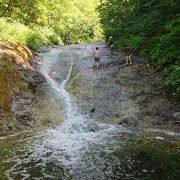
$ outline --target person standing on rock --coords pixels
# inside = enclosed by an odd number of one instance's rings
[[[125,55],[126,64],[130,64],[131,66],[132,62],[132,50],[126,45],[122,46],[124,47],[124,51]]]
[[[100,51],[98,47],[96,47],[96,49],[94,51],[94,61],[95,61],[94,65],[96,69],[99,69],[100,59],[101,52]]]
[[[112,36],[110,36],[108,42],[108,47],[110,48],[111,45],[114,44]]]
[[[66,38],[66,43],[69,45],[73,44],[72,43],[72,38],[69,34]]]
[[[111,54],[110,60],[111,59],[115,58],[114,57],[114,46],[115,48],[114,43],[112,36],[110,36],[109,39],[108,47],[109,47]]]

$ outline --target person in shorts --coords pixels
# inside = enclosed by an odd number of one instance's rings
[[[100,59],[100,54],[101,54],[98,47],[96,47],[94,51],[94,59],[95,63],[94,64],[96,69],[99,69]]]

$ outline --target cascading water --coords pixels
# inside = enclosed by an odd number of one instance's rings
[[[10,142],[3,144],[3,149],[1,146],[2,142],[0,140],[0,180],[33,179],[33,180],[50,179],[96,180],[113,179],[161,179],[163,176],[166,179],[178,179],[178,166],[174,157],[178,157],[179,147],[174,145],[174,141],[165,142],[161,141],[152,141],[150,137],[141,138],[138,133],[132,133],[122,126],[118,125],[100,124],[89,118],[83,116],[78,110],[75,99],[71,95],[65,88],[67,83],[71,78],[71,73],[73,68],[73,64],[76,60],[76,54],[84,52],[83,59],[85,55],[89,56],[88,52],[92,52],[91,46],[88,45],[84,47],[80,46],[75,47],[73,52],[73,47],[53,48],[48,52],[42,54],[43,63],[41,71],[46,78],[50,88],[53,92],[54,97],[59,101],[63,101],[66,109],[64,122],[55,128],[50,129],[19,140],[15,140],[10,138]],[[50,77],[52,70],[56,70],[58,78],[54,79]],[[175,163],[174,170],[166,166],[167,161],[171,161],[170,164]],[[58,65],[67,61],[67,67]],[[172,152],[171,157],[169,152]]]
[[[73,53],[71,50],[69,58],[70,64],[69,70],[65,79],[59,84],[54,80],[49,75],[51,67],[61,60],[61,50],[57,49],[50,51],[43,59],[44,59],[43,67],[42,65],[41,71],[45,76],[46,77],[49,84],[51,86],[55,93],[57,93],[60,97],[64,99],[66,107],[66,118],[63,124],[62,124],[55,129],[53,130],[59,133],[80,133],[93,132],[99,130],[100,126],[102,130],[104,126],[107,128],[107,125],[99,124],[99,127],[96,122],[84,116],[78,112],[78,109],[73,97],[66,91],[65,87],[70,78],[73,66],[74,61],[73,58]],[[124,130],[126,129],[121,126],[108,126],[108,128],[115,128],[120,127]]]
[[[67,75],[66,79],[63,80],[61,84],[59,84],[54,80],[52,79],[50,75],[50,71],[53,65],[57,63],[58,60],[60,60],[60,56],[61,50],[57,49],[54,50],[47,54],[46,58],[45,56],[44,58],[43,67],[42,65],[41,71],[44,75],[46,77],[47,81],[55,93],[62,98],[64,98],[65,103],[66,107],[66,113],[67,119],[70,119],[70,117],[73,111],[71,103],[71,98],[68,92],[64,89],[66,84],[70,77],[73,65],[73,60],[72,58],[68,59],[71,61],[70,69]]]
[[[44,75],[46,77],[47,81],[51,87],[57,95],[64,99],[66,107],[66,118],[63,124],[57,127],[56,129],[57,131],[65,133],[80,132],[88,131],[90,124],[94,125],[95,126],[91,128],[95,128],[97,129],[98,127],[95,122],[89,119],[88,120],[85,118],[79,113],[78,114],[78,109],[76,104],[73,99],[70,95],[65,89],[65,86],[68,81],[69,81],[71,74],[71,73],[73,66],[73,56],[71,51],[69,59],[70,62],[70,65],[68,73],[65,79],[59,84],[54,80],[52,79],[50,75],[50,71],[53,65],[54,65],[59,61],[61,60],[60,53],[61,55],[61,50],[57,49],[56,49],[51,52],[45,57],[44,56],[44,61],[41,71]],[[93,129],[89,129],[90,131]]]
[[[41,71],[46,78],[48,83],[53,91],[62,99],[63,99],[66,107],[66,114],[64,122],[54,129],[50,129],[35,136],[27,140],[29,143],[24,146],[22,150],[20,147],[21,156],[15,155],[11,161],[15,164],[13,167],[6,171],[6,175],[9,179],[17,174],[22,174],[23,179],[27,179],[32,176],[29,167],[25,166],[28,164],[35,163],[35,167],[42,170],[41,177],[48,178],[57,178],[56,175],[49,176],[46,171],[46,167],[50,164],[53,166],[61,165],[66,170],[71,173],[69,174],[75,177],[77,172],[79,168],[83,168],[88,165],[82,161],[82,158],[87,151],[92,147],[100,146],[106,144],[107,138],[118,132],[128,132],[127,129],[121,126],[111,125],[98,124],[94,121],[89,118],[85,117],[78,112],[77,106],[72,96],[66,91],[65,87],[70,78],[73,65],[73,52],[70,50],[68,53],[68,60],[70,61],[69,70],[65,79],[60,83],[55,80],[51,78],[50,73],[52,68],[57,62],[62,60],[63,56],[61,58],[61,50],[58,48],[56,48],[47,53],[42,56],[43,62],[42,66]],[[108,151],[109,147],[105,149]]]
[[[71,47],[54,48],[50,51],[42,55],[43,63],[41,71],[45,76],[50,87],[59,98],[64,101],[66,112],[64,122],[57,127],[38,133],[31,137],[22,139],[16,143],[16,146],[12,145],[13,148],[8,150],[9,156],[5,153],[5,158],[2,158],[1,151],[0,152],[0,179],[7,179],[12,180],[16,179],[29,180],[29,179],[36,180],[63,179],[84,180],[129,179],[141,179],[145,177],[156,177],[146,179],[155,179],[161,177],[162,174],[170,179],[175,176],[173,171],[169,174],[164,175],[168,170],[163,167],[161,168],[162,163],[158,164],[157,161],[151,160],[158,154],[152,149],[153,154],[151,159],[149,148],[158,147],[159,143],[150,141],[150,145],[148,145],[147,158],[144,150],[148,140],[141,139],[138,141],[139,135],[131,133],[125,128],[119,125],[109,125],[97,123],[91,119],[86,117],[79,113],[75,100],[65,88],[66,84],[70,80],[74,62],[75,60]],[[68,70],[64,79],[60,82],[56,79],[51,78],[51,71],[59,62],[64,61],[65,58],[68,63]],[[58,72],[63,70],[62,67],[56,67],[57,74]],[[160,169],[156,174],[155,167]],[[163,156],[165,155],[169,155],[169,149]],[[141,148],[139,150],[137,144],[139,143]],[[166,142],[164,148],[166,151],[167,146]],[[169,147],[173,147],[172,143]],[[6,152],[6,147],[4,151]]]

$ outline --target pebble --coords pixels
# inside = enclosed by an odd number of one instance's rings
[[[144,169],[141,171],[147,173],[149,171],[145,169]]]
[[[164,140],[164,138],[159,136],[155,137],[156,140]]]

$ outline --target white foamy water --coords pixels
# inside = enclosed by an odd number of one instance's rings
[[[65,79],[60,84],[55,80],[51,78],[50,73],[53,66],[59,61],[61,61],[61,56],[62,50],[57,48],[43,55],[43,63],[41,71],[46,78],[49,85],[56,94],[62,99],[63,99],[66,107],[66,116],[64,122],[57,127],[53,129],[48,130],[37,135],[27,140],[28,143],[20,147],[18,151],[20,155],[15,154],[13,158],[8,161],[14,162],[14,164],[6,173],[7,179],[13,179],[12,176],[20,174],[23,179],[27,179],[31,177],[36,177],[36,175],[32,176],[32,169],[41,171],[40,179],[44,177],[49,178],[56,178],[56,174],[51,176],[46,172],[49,165],[55,166],[60,165],[72,175],[74,174],[73,169],[77,169],[79,167],[84,166],[82,163],[82,159],[84,155],[89,149],[91,147],[97,148],[97,147],[102,145],[104,146],[103,151],[111,151],[111,147],[106,147],[106,143],[110,141],[114,135],[120,132],[128,132],[128,130],[122,126],[114,125],[97,124],[94,120],[85,117],[77,111],[78,109],[74,99],[65,88],[67,83],[70,79],[74,61],[73,56],[73,52],[69,50],[70,55],[68,55],[70,63],[69,71]]]

